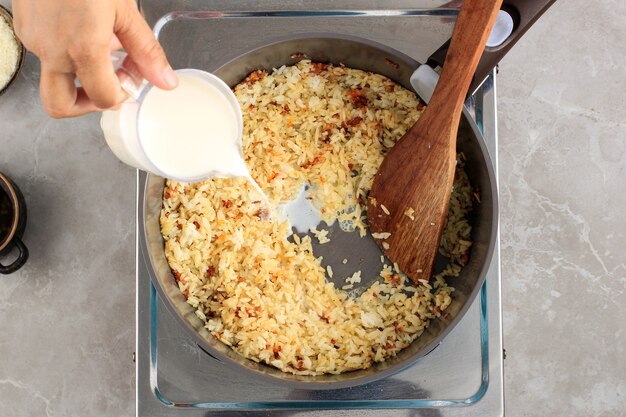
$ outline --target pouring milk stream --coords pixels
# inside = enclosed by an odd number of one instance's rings
[[[102,112],[101,127],[108,145],[120,160],[133,167],[165,177],[184,182],[195,182],[210,178],[245,177],[261,195],[266,205],[270,207],[268,200],[258,185],[252,178],[243,158],[242,139],[243,126],[241,109],[232,91],[221,79],[207,72],[193,69],[176,70],[179,81],[178,87],[169,91],[162,90],[149,84],[130,69],[124,67],[125,53],[113,53],[112,58],[122,80],[122,86],[131,96],[118,110]]]

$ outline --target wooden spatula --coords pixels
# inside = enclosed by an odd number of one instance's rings
[[[376,240],[390,260],[397,263],[401,270],[415,282],[419,279],[430,279],[448,208],[454,176],[456,157],[456,136],[465,97],[480,58],[503,0],[464,0],[456,23],[443,70],[430,102],[417,122],[387,154],[375,177],[368,201],[368,219],[371,230],[375,237],[384,237]]]

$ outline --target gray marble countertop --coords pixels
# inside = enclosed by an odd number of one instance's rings
[[[626,329],[623,321],[626,314],[626,101],[624,97],[626,26],[626,2],[616,0],[600,2],[558,1],[500,65],[498,92],[499,110],[501,213],[505,363],[505,408],[508,416],[562,415],[573,416],[623,416],[626,411]],[[44,114],[38,97],[39,63],[34,56],[28,55],[20,78],[0,100],[0,168],[20,185],[28,203],[29,221],[24,240],[32,255],[25,268],[10,276],[0,276],[0,416],[134,416],[135,282],[135,171],[116,160],[103,141],[98,114],[71,120],[51,120]]]

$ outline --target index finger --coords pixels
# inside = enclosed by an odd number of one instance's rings
[[[170,89],[175,88],[178,82],[177,77],[169,64],[162,48],[147,23],[137,9],[132,9],[123,14],[117,16],[115,33],[130,57],[134,62],[142,75],[149,81],[158,87],[164,89]]]

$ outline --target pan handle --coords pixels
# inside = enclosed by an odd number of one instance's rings
[[[491,72],[491,71],[516,43],[538,19],[556,0],[504,0],[501,10],[509,15],[513,23],[513,29],[510,35],[499,45],[492,47],[486,47],[477,67],[474,77],[470,86],[468,95],[473,94]],[[450,42],[448,41],[429,57],[426,64],[433,68],[439,66],[443,67],[448,48]]]
[[[513,31],[509,37],[499,46],[486,48],[480,60],[469,90],[470,92],[474,92],[491,72],[492,70],[526,32],[556,0],[504,0],[501,10],[509,14],[513,21]]]

